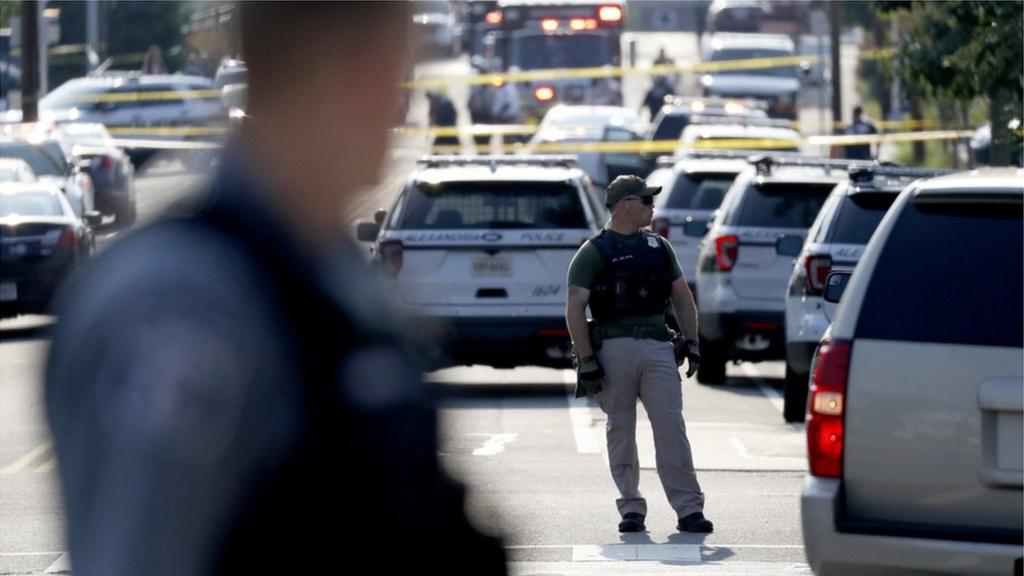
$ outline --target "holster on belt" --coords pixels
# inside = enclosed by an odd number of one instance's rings
[[[587,322],[588,332],[592,349],[596,352],[601,348],[603,341],[602,335],[597,323],[592,319],[588,319]]]

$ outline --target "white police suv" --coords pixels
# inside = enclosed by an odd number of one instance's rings
[[[845,285],[836,316],[813,361],[807,425],[809,468],[801,498],[803,536],[807,560],[815,574],[947,574],[1000,575],[1021,574],[1024,552],[1024,308],[1022,215],[1024,211],[1024,171],[1000,169],[950,175],[914,183],[901,193],[869,241],[853,273],[833,272],[826,279],[826,298],[834,303]]]
[[[589,180],[572,156],[436,156],[422,158],[388,213],[378,212],[378,223],[360,222],[357,232],[359,239],[375,241],[375,261],[398,300],[412,317],[425,322],[445,344],[434,351],[433,365],[481,364],[499,367],[530,365],[561,367],[568,366],[569,340],[564,318],[566,275],[569,263],[581,244],[600,230],[606,219],[606,210],[594,197]]]
[[[798,257],[791,273],[785,299],[786,361],[784,405],[784,416],[787,422],[804,421],[810,362],[816,348],[830,321],[822,295],[826,276],[832,270],[853,270],[873,232],[901,190],[915,179],[938,176],[951,171],[881,166],[858,166],[851,169],[848,180],[839,184],[829,196],[810,229],[805,242],[794,236],[780,242],[779,253]]]
[[[720,151],[693,151],[682,157],[663,157],[658,160],[659,168],[647,177],[648,186],[661,186],[663,192],[655,197],[654,215],[651,226],[652,230],[670,241],[691,287],[691,292],[695,292],[696,269],[700,243],[707,230],[714,211],[719,207],[727,191],[739,173],[749,165],[745,155]]]
[[[847,169],[852,162],[773,155],[751,159],[751,165],[739,174],[727,193],[701,246],[697,272],[697,292],[700,342],[702,358],[697,381],[704,383],[720,383],[724,381],[726,364],[729,360],[764,361],[784,358],[784,317],[786,285],[793,265],[793,257],[778,253],[778,244],[788,236],[796,237],[801,243],[828,195],[837,184],[847,179]]]

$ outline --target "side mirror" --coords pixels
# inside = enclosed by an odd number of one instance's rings
[[[356,235],[358,240],[364,242],[374,242],[379,234],[381,226],[380,223],[363,221],[356,221]]]
[[[691,216],[686,219],[683,228],[684,235],[688,237],[701,238],[705,236],[710,228],[711,222],[707,220],[696,220]]]
[[[82,170],[86,170],[87,171],[91,169],[93,165],[92,159],[80,159],[76,162],[78,167]]]
[[[103,217],[101,213],[96,211],[89,211],[84,214],[83,218],[88,226],[95,228],[99,227],[102,223]]]
[[[783,256],[789,256],[794,257],[799,255],[803,248],[804,240],[802,237],[793,235],[783,235],[776,240],[776,253]]]
[[[838,303],[842,296],[849,280],[852,274],[851,272],[830,272],[826,277],[825,281],[824,300],[830,303]]]
[[[382,224],[387,215],[387,211],[383,209],[378,209],[374,214],[374,221],[378,224]]]

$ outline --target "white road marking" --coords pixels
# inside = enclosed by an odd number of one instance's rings
[[[55,469],[57,464],[57,458],[51,458],[34,469],[34,472],[38,474],[48,473]]]
[[[506,444],[513,442],[517,439],[517,434],[511,433],[499,433],[495,434],[489,433],[471,433],[470,436],[487,436],[488,438],[481,447],[473,450],[473,456],[492,456],[503,452]]]
[[[730,444],[734,447],[742,458],[747,459],[751,458],[751,455],[745,446],[740,439],[736,437],[732,437],[730,440]]]
[[[572,562],[646,561],[702,562],[701,545],[679,545],[667,544],[633,545],[613,544],[611,545],[589,545],[573,546]]]
[[[30,464],[34,460],[52,448],[53,442],[51,440],[44,442],[25,455],[21,458],[0,470],[0,475],[6,475],[15,474]]]
[[[49,574],[56,573],[68,573],[72,571],[68,554],[64,553],[43,572]]]
[[[760,390],[780,413],[784,413],[784,399],[775,389],[765,383],[761,376],[750,363],[741,363],[740,368],[745,374],[755,380]]]
[[[591,415],[592,408],[587,398],[575,398],[570,394],[569,399],[569,413],[578,453],[583,454],[605,454],[603,435],[595,431],[595,421]],[[574,372],[566,370],[562,375],[567,384],[574,383],[575,376]]]

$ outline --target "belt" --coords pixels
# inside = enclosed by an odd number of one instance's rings
[[[668,328],[664,326],[652,327],[613,327],[598,327],[598,334],[604,339],[623,338],[650,339],[660,341],[670,341],[670,336]]]

